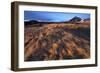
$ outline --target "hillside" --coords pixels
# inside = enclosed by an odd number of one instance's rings
[[[61,24],[53,23],[55,24],[50,24],[44,25],[40,27],[28,27],[26,26],[24,31],[25,39],[25,61],[35,61],[50,60],[54,60],[67,59],[65,60],[72,59],[81,59],[90,58],[90,29],[88,25],[86,25],[80,24],[76,26],[75,24],[71,24],[65,23],[67,24],[63,23]]]

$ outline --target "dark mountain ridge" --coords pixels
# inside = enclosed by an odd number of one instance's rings
[[[67,23],[80,23],[81,21],[85,22],[86,21],[90,21],[90,19],[89,18],[85,19],[83,19],[79,17],[76,16],[71,19],[67,21],[56,22],[52,22],[44,21],[34,20],[24,21],[24,23],[26,26],[31,25],[35,24],[33,25],[36,26],[42,26],[42,24],[53,24],[58,23],[56,24]]]

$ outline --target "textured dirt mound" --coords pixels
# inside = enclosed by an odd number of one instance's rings
[[[76,28],[70,28],[70,26],[66,27],[68,26],[61,24],[63,25],[53,24],[47,24],[49,25],[45,25],[41,27],[36,28],[38,27],[25,27],[25,61],[34,61],[51,60],[68,59],[79,59],[90,58],[90,44],[89,35],[88,31],[89,33],[89,28],[81,28],[83,27],[78,28],[74,27]]]

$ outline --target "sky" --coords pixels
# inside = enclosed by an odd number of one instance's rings
[[[81,18],[84,19],[90,18],[90,14],[85,13],[87,14],[83,13],[75,13],[61,12],[51,12],[37,11],[24,11],[24,20],[36,20],[43,21],[54,22],[58,22],[67,21],[71,19],[76,16]]]

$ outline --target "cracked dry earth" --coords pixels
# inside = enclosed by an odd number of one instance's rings
[[[24,54],[24,60],[27,61],[40,61],[47,60],[45,61],[50,60],[60,60],[67,59],[65,60],[74,59],[83,59],[90,58],[90,38],[89,34],[90,35],[89,31],[90,29],[89,27],[85,27],[82,23],[82,26],[81,24],[77,27],[73,24],[74,25],[56,24],[47,24],[40,27],[25,27],[24,34],[25,38],[23,39],[25,40],[24,44],[25,48],[23,49],[25,49]]]

